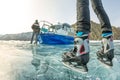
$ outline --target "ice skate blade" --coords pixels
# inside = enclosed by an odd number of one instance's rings
[[[89,72],[85,71],[83,70],[85,69],[78,67],[74,67],[74,65],[67,64],[67,62],[62,62],[62,64],[66,67],[71,70],[79,73],[86,74]]]
[[[99,62],[107,68],[111,68],[114,67],[109,64],[105,63],[106,62],[98,59]]]

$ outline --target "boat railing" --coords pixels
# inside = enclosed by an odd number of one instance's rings
[[[47,21],[42,21],[40,22],[41,26],[40,27],[41,28],[41,33],[55,33],[55,34],[68,35],[69,33],[74,34],[74,30],[72,29],[71,25],[67,24],[67,23],[60,24],[61,23],[53,25],[53,24]],[[41,23],[42,23],[42,24]]]

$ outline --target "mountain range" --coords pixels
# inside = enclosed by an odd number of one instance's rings
[[[32,33],[33,32],[23,32],[25,33],[12,34],[10,34],[0,35],[0,40],[18,40],[27,41],[31,39]]]

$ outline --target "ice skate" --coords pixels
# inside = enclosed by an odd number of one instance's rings
[[[103,35],[103,38],[101,42],[102,46],[101,50],[100,50],[96,53],[98,58],[98,60],[99,60],[103,63],[109,66],[113,66],[113,64],[112,60],[114,57],[114,47],[113,43],[112,34],[105,34],[107,35]]]
[[[63,59],[64,65],[66,66],[67,64],[67,68],[69,66],[70,68],[70,66],[75,69],[78,69],[83,72],[88,72],[87,64],[89,60],[89,51],[90,51],[89,47],[89,43],[88,34],[77,34],[77,38],[76,36],[74,42],[75,44],[73,45],[75,45],[73,50],[69,52],[64,53],[62,57]]]

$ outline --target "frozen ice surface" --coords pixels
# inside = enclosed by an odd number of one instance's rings
[[[54,45],[56,46],[48,45],[44,45],[34,46],[29,44],[29,42],[25,41],[0,41],[0,80],[120,80],[120,43],[119,41],[115,42],[117,41],[114,42],[115,46],[115,59],[114,57],[113,62],[114,66],[112,68],[108,68],[103,65],[97,60],[96,55],[97,50],[99,50],[100,46],[100,42],[98,41],[91,41],[90,44],[91,53],[90,54],[90,60],[88,64],[88,67],[89,71],[87,74],[83,74],[75,72],[65,67],[61,62],[62,59],[61,58],[62,53],[68,51],[73,48],[73,45]]]

